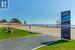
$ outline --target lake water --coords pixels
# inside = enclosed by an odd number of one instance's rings
[[[33,26],[39,26],[50,27],[61,27],[61,25],[53,24],[30,24]],[[75,28],[75,25],[71,25],[71,28]]]

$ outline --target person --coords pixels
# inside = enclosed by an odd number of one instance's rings
[[[6,30],[7,33],[11,33],[11,28],[9,27],[7,27]]]
[[[31,25],[29,25],[29,29],[31,29]]]

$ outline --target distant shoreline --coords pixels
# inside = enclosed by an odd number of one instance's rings
[[[22,26],[20,25],[25,26],[37,26],[42,27],[53,28],[61,28],[61,26],[56,24],[17,24],[13,23],[15,24],[9,24],[12,25],[18,25]],[[8,25],[8,23],[0,23],[0,25]],[[75,25],[71,25],[71,28],[75,29]]]

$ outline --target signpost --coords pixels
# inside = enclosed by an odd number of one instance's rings
[[[71,34],[70,33],[70,13],[72,12],[68,11],[63,11],[65,12],[61,12],[61,38],[66,38],[70,39]]]

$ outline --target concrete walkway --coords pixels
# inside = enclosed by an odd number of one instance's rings
[[[44,42],[48,42],[55,41],[59,39],[59,37],[54,37],[43,34],[40,35],[27,37],[22,37],[13,39],[12,37],[12,39],[0,40],[0,50],[32,50],[32,49],[37,47],[43,45]]]

